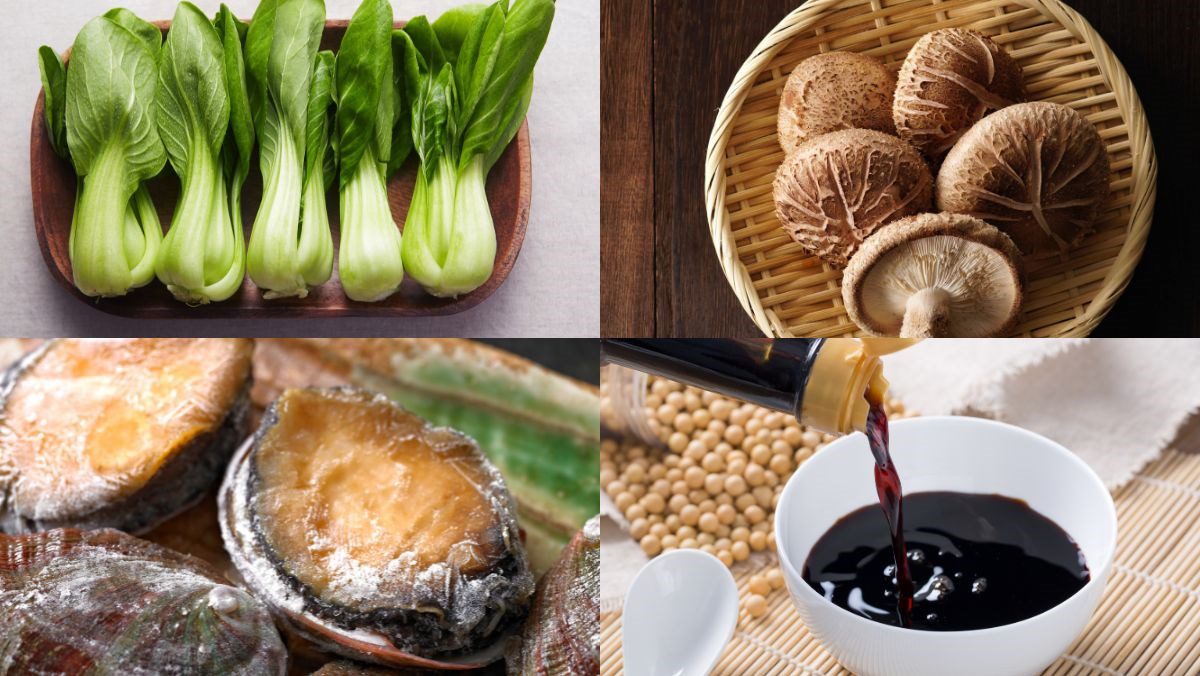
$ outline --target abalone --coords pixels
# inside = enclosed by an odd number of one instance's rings
[[[572,540],[557,562],[539,583],[536,597],[519,641],[514,640],[507,654],[508,676],[550,676],[569,673],[575,676],[594,676],[599,673],[599,597],[600,529],[598,516],[588,521]]]
[[[21,533],[63,527],[96,528],[110,527],[141,534],[199,501],[220,476],[229,457],[245,435],[253,342],[239,339],[136,339],[128,340],[59,340],[47,342],[10,367],[0,379],[0,532]]]
[[[434,427],[380,395],[347,389],[287,389],[266,412],[257,434],[234,456],[220,494],[222,534],[234,564],[250,590],[273,607],[284,626],[319,646],[344,656],[391,666],[435,666],[434,660],[470,656],[497,644],[524,619],[534,586],[515,517],[515,505],[501,477],[472,439],[452,430]]]
[[[107,674],[140,675],[175,674],[252,675],[286,673],[288,655],[268,609],[242,590],[231,586],[203,562],[115,530],[87,531],[60,529],[21,536],[0,536],[0,656],[0,671],[7,674]]]

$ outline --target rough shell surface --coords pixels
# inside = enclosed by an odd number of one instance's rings
[[[140,534],[196,503],[222,474],[225,463],[245,435],[253,342],[240,339],[134,339],[130,340],[60,340],[48,342],[11,366],[0,380],[0,530],[17,534],[60,527],[98,528],[111,527]]]
[[[963,133],[990,112],[1026,100],[1022,68],[1011,56],[988,37],[970,29],[952,28],[926,33],[911,49],[900,71],[894,101],[894,120],[897,133],[933,160],[939,158],[949,150]]]
[[[524,617],[535,586],[519,537],[514,504],[499,474],[469,438],[445,428],[435,428],[390,402],[386,397],[349,389],[288,391],[267,411],[256,437],[234,456],[220,495],[222,533],[233,562],[249,587],[277,610],[283,624],[322,648],[352,658],[395,666],[434,666],[421,660],[468,656],[497,642]],[[279,425],[281,402],[304,392],[391,410],[380,430],[391,429],[401,445],[417,440],[447,453],[447,458],[482,467],[483,475],[473,488],[495,514],[501,546],[487,562],[460,556],[486,543],[489,552],[494,542],[463,541],[450,547],[444,560],[422,563],[414,552],[402,552],[385,560],[368,560],[361,543],[340,544],[327,536],[330,531],[310,532],[312,553],[332,575],[314,588],[311,565],[281,558],[276,543],[280,532],[263,520],[264,500],[286,499],[282,493],[271,493],[260,484],[255,457],[273,428]],[[340,512],[348,519],[360,519],[343,511],[357,496],[347,494],[334,511],[330,503],[311,504],[311,512],[318,521]],[[354,448],[341,446],[345,468],[331,467],[327,477],[338,480],[359,473],[352,468]],[[361,510],[386,509],[387,500],[378,491],[359,503]],[[438,531],[459,525],[438,523],[434,521],[411,526]],[[403,485],[396,484],[393,500],[402,506],[405,499]],[[470,459],[460,455],[464,443],[471,447]],[[364,511],[360,516],[368,524],[376,512]]]
[[[940,210],[970,214],[991,223],[1008,234],[1025,255],[1064,251],[1078,245],[1094,226],[1109,191],[1110,167],[1105,145],[1094,125],[1072,109],[1055,103],[1039,102],[1015,105],[986,118],[968,132],[948,155],[938,175],[937,197]]]
[[[12,537],[0,536],[0,674],[75,674],[170,675],[285,674],[288,656],[268,610],[250,595],[227,584],[202,562],[114,530],[84,531],[65,529]]]
[[[871,129],[891,134],[895,133],[892,110],[896,79],[894,73],[878,59],[857,53],[840,51],[817,55],[804,60],[794,69],[785,86],[778,114],[778,129],[780,144],[786,154],[790,154],[805,141],[830,132],[854,128]]]
[[[537,595],[520,640],[509,650],[507,664],[509,676],[551,676],[562,674],[593,676],[599,673],[599,562],[600,558],[599,517],[593,517],[573,539],[558,561],[539,583]]]
[[[929,210],[932,202],[933,178],[925,161],[915,149],[893,136],[876,131],[856,129],[830,133],[802,144],[778,169],[774,183],[776,214],[784,230],[807,251],[838,267],[844,266],[864,240],[884,224],[895,219]]]
[[[870,334],[880,336],[897,336],[904,319],[903,303],[886,302],[882,295],[909,297],[923,288],[942,287],[962,297],[961,289],[970,289],[971,301],[959,301],[954,311],[1003,318],[984,333],[976,334],[958,330],[952,317],[948,327],[950,334],[959,337],[984,337],[1006,334],[1017,321],[1023,301],[1024,266],[1017,247],[1004,233],[976,218],[960,214],[942,213],[918,215],[890,223],[867,242],[846,268],[842,288],[849,318]],[[984,248],[985,260],[981,260],[979,249],[966,256],[971,244]],[[897,260],[896,250],[904,247],[904,261]],[[885,311],[890,305],[895,311]]]

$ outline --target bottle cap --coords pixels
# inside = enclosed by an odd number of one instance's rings
[[[833,339],[826,340],[814,362],[803,397],[800,418],[804,424],[833,433],[845,434],[855,431],[865,431],[869,401],[883,402],[889,385],[883,376],[881,356],[908,347],[913,341],[898,339]]]

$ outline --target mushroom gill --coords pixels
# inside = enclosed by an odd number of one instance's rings
[[[1023,297],[1023,269],[1019,252],[1006,235],[984,222],[969,216],[944,213],[923,214],[891,223],[872,236],[848,264],[843,282],[843,296],[850,319],[872,335],[911,337],[981,337],[1001,335],[1012,327],[1019,315]]]

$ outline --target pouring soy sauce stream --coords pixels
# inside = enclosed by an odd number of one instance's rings
[[[897,610],[902,627],[912,627],[912,617],[914,589],[904,537],[903,496],[901,481],[890,455],[888,421],[881,397],[873,397],[868,393],[869,408],[866,435],[875,460],[874,477],[880,505],[887,520],[895,564],[897,589]]]

